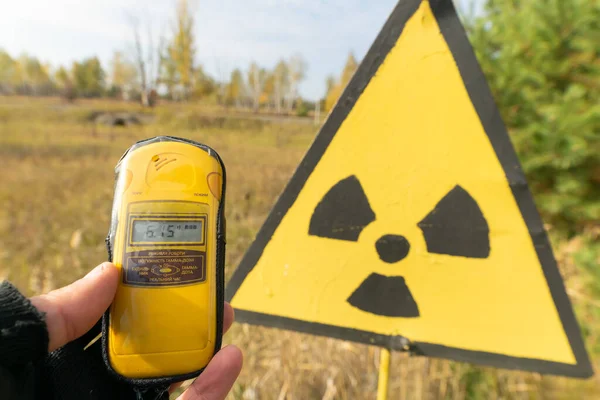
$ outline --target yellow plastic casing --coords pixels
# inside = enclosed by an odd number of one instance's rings
[[[204,369],[220,345],[222,305],[217,304],[217,225],[224,172],[220,161],[208,150],[180,141],[164,140],[133,148],[124,157],[119,164],[113,209],[112,258],[121,275],[115,298],[107,314],[108,326],[106,350],[110,367],[125,378],[153,378],[183,375]],[[177,233],[176,238],[189,228],[195,233],[191,239],[157,239],[157,235]],[[148,232],[139,231],[140,227],[147,227]]]

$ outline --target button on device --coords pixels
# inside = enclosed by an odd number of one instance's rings
[[[133,178],[133,174],[131,170],[127,169],[126,172],[121,192],[124,193],[129,187],[131,183]]]
[[[213,172],[214,173],[210,173],[207,177],[207,181],[209,189],[212,194],[216,199],[220,201],[222,193],[221,194],[222,184],[222,177],[219,173]]]

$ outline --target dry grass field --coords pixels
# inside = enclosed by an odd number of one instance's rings
[[[113,167],[124,151],[137,140],[162,134],[180,136],[208,143],[221,154],[228,169],[228,193],[227,204],[228,238],[226,277],[230,276],[316,133],[317,128],[309,121],[267,119],[257,119],[252,116],[227,116],[224,111],[198,106],[162,105],[151,111],[146,124],[126,127],[108,127],[89,122],[94,112],[125,110],[142,112],[136,105],[101,101],[79,101],[74,104],[65,104],[59,99],[0,98],[0,277],[9,279],[28,295],[44,292],[65,285],[82,276],[91,268],[106,259],[104,240],[109,224],[113,185]],[[238,345],[246,355],[242,374],[230,395],[231,399],[299,400],[374,399],[377,385],[378,348],[336,340],[236,323],[225,338],[226,342]],[[482,369],[466,365],[393,353],[389,395],[389,399],[600,399],[598,378],[582,381],[489,369]],[[572,262],[567,244],[559,244],[555,245],[562,268],[569,273]],[[575,272],[567,276],[567,287],[576,289],[579,282]]]

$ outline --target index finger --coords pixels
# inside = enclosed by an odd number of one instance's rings
[[[243,357],[241,352],[236,346],[230,345],[225,347],[215,355],[205,370],[186,390],[177,400],[224,400],[241,372],[243,361]]]

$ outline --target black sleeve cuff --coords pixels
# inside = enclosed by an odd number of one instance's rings
[[[0,364],[7,366],[21,365],[39,361],[48,354],[49,337],[47,327],[42,313],[7,280],[0,284]]]

